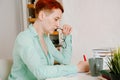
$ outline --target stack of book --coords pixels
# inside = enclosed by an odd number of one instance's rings
[[[98,57],[103,58],[103,68],[104,70],[108,69],[107,62],[108,64],[108,58],[111,58],[113,49],[109,48],[104,48],[106,49],[93,49],[93,53],[94,57]]]

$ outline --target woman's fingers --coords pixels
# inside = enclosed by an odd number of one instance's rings
[[[71,33],[72,27],[69,25],[63,25],[63,34],[65,35],[69,35]]]

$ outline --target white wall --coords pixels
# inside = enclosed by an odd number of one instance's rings
[[[65,12],[63,16],[63,22],[72,25],[73,29],[72,36],[73,34],[73,54],[72,63],[76,63],[75,64],[80,60],[82,60],[82,55],[86,53],[88,58],[92,56],[92,49],[97,48],[115,47],[119,45],[120,45],[120,4],[120,0],[63,0],[63,5],[65,9]],[[21,29],[22,23],[20,21],[22,17],[18,15],[20,15],[21,14],[19,10],[20,6],[18,6],[20,2],[20,0],[0,0],[0,11],[1,9],[0,16],[0,58],[10,58],[12,57],[12,53],[14,41],[17,35]]]
[[[12,52],[14,43],[16,36],[19,32],[20,30],[20,25],[21,27],[19,20],[20,22],[19,17],[19,12],[17,0],[0,0],[0,58],[12,58]]]
[[[109,48],[113,47],[120,46],[120,0],[63,0],[63,5],[65,9],[65,12],[63,16],[63,22],[65,23],[69,23],[73,28],[72,37],[73,35],[73,54],[72,63],[78,63],[79,60],[83,60],[82,55],[85,54],[86,54],[88,58],[91,57],[92,57],[92,49],[97,48]]]

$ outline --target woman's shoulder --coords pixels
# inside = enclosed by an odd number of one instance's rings
[[[20,32],[17,36],[17,39],[25,38],[29,38],[29,34],[27,33],[25,32],[27,31],[22,31],[24,32]]]
[[[29,32],[27,30],[20,32],[17,36],[16,41],[23,42],[30,42],[32,40],[32,36],[31,36],[30,32]]]

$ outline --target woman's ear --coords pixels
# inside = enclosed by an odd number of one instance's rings
[[[42,21],[45,17],[45,12],[44,11],[40,11],[38,15],[39,20]]]

